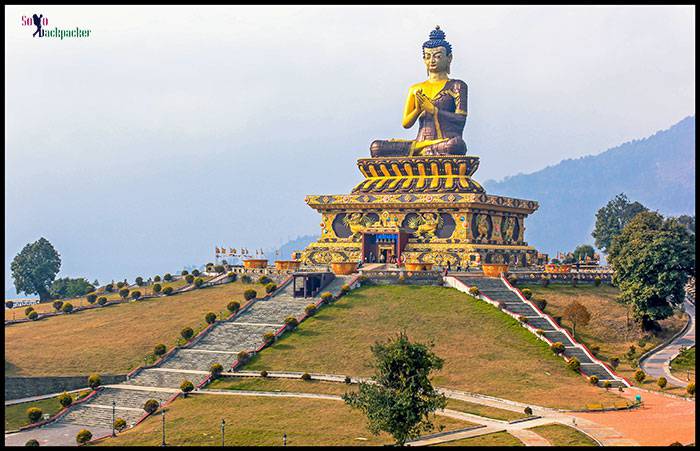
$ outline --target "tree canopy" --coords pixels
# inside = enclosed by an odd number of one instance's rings
[[[649,210],[638,202],[630,202],[624,193],[621,193],[597,211],[595,227],[592,235],[595,240],[595,246],[609,254],[609,249],[612,239],[619,234],[627,223],[639,213],[645,211]]]
[[[50,299],[50,288],[52,283],[60,269],[61,263],[60,255],[58,253],[48,240],[43,237],[33,243],[27,244],[15,257],[11,264],[11,270],[17,292],[23,292],[29,295],[34,294],[38,294],[42,302]]]
[[[572,323],[573,329],[573,334],[575,338],[576,332],[576,326],[579,325],[584,326],[588,324],[591,318],[590,314],[586,307],[582,304],[576,301],[572,301],[565,309],[563,314],[564,318],[568,319]]]
[[[409,440],[419,437],[422,431],[432,431],[433,425],[428,416],[436,410],[444,408],[446,404],[445,396],[437,392],[429,380],[430,371],[441,369],[444,361],[437,356],[424,344],[410,342],[403,331],[396,338],[385,343],[375,343],[371,348],[375,361],[375,374],[371,379],[373,383],[360,383],[359,391],[355,393],[346,393],[343,398],[351,407],[359,409],[367,416],[369,431],[376,435],[381,431],[387,432],[393,436],[397,445],[403,445]]]
[[[52,283],[50,291],[52,296],[56,298],[71,298],[83,296],[95,290],[96,287],[84,278],[72,278],[66,277],[57,279]]]
[[[609,261],[614,270],[613,283],[620,288],[620,300],[632,306],[633,319],[641,323],[644,330],[653,327],[655,321],[669,317],[673,312],[673,307],[682,304],[684,297],[684,287],[689,275],[695,274],[695,235],[690,233],[687,227],[674,218],[665,219],[657,212],[644,212],[639,214],[627,224],[619,235],[613,238],[610,248]]]

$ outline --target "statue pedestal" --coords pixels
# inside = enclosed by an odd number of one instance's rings
[[[243,260],[244,268],[249,269],[267,268],[268,259],[249,259],[247,260]]]

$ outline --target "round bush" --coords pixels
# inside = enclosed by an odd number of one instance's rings
[[[270,278],[265,275],[263,275],[259,277],[258,282],[259,283],[263,285],[265,285],[271,282],[272,282]]]
[[[213,363],[210,367],[210,373],[212,377],[212,379],[216,379],[220,376],[223,371],[223,367],[221,364],[217,363]]]
[[[667,379],[664,377],[662,376],[657,379],[657,385],[663,390],[667,385]]]
[[[266,370],[262,370],[264,371],[261,371],[260,376],[264,378],[268,377],[268,372]]]
[[[525,415],[530,416],[532,416],[533,412],[531,408],[532,407],[526,406],[524,410]]]
[[[79,431],[77,435],[76,436],[76,442],[81,445],[86,443],[89,442],[92,438],[92,433],[88,430],[84,429],[80,431]]]
[[[342,294],[347,294],[350,290],[350,286],[346,284],[345,284],[341,286],[341,290],[340,290]],[[402,275],[401,277],[403,277]]]
[[[125,429],[127,425],[126,421],[122,418],[116,418],[116,419],[114,423],[114,428],[118,431],[120,432],[124,430]]]
[[[57,300],[52,303],[53,308],[57,311],[61,311],[63,305],[63,301]]]
[[[30,422],[34,423],[38,422],[42,418],[43,412],[40,408],[36,407],[31,407],[26,410],[26,412],[27,416]]]
[[[536,333],[539,335],[544,335],[544,330],[540,329],[536,329]]]
[[[317,309],[315,304],[310,304],[305,307],[305,312],[307,316],[313,316],[316,312]]]
[[[26,308],[25,308],[24,312],[27,317],[32,311],[33,313],[34,309],[34,308],[30,306]]]
[[[509,283],[511,286],[515,286],[518,280],[516,276],[512,275],[509,275],[507,279]]]
[[[589,377],[589,383],[591,383],[593,385],[597,385],[599,381],[599,379],[597,376],[593,375]]]
[[[232,301],[227,304],[227,310],[232,314],[237,312],[240,308],[240,303],[235,301]]]
[[[11,309],[13,308],[14,304],[14,302],[12,301],[6,301],[5,304],[6,308]]]
[[[265,343],[269,343],[275,340],[275,336],[273,332],[267,332],[263,334],[263,339]]]
[[[183,270],[181,273],[182,276],[185,276],[189,274],[189,271],[187,270]]]
[[[65,408],[70,406],[72,404],[73,400],[72,396],[66,392],[65,392],[60,395],[57,398],[61,406]]]
[[[397,279],[397,283],[401,285],[405,283],[406,278],[402,273]],[[341,292],[341,294],[345,294],[343,293]]]
[[[118,289],[120,289],[124,287],[125,285],[126,284],[122,281],[121,281],[116,284],[116,285]]]
[[[249,301],[256,298],[257,297],[257,293],[255,290],[251,289],[248,289],[244,291],[244,299],[247,301]]]
[[[106,285],[105,286],[105,291],[110,293],[114,291],[114,287],[113,284],[108,284]]]
[[[163,280],[166,281],[171,281],[172,279],[172,275],[169,273],[167,273],[163,276]]]
[[[578,372],[580,369],[580,362],[576,357],[572,357],[567,363],[567,367],[573,371]]]
[[[227,275],[231,282],[235,282],[237,279],[237,274],[232,272],[229,272]]]
[[[215,272],[221,274],[225,272],[225,269],[223,265],[217,265],[213,267],[214,271]]]
[[[543,287],[547,287],[548,286],[550,282],[550,278],[547,276],[542,276],[542,285]]]
[[[197,288],[201,287],[204,282],[204,280],[200,277],[199,277],[194,280],[194,286]]]
[[[602,279],[598,276],[597,275],[594,279],[594,284],[597,288],[598,287],[601,285],[602,281]]]
[[[29,439],[25,444],[25,446],[40,446],[39,442],[35,439]]]
[[[550,347],[553,352],[558,355],[563,353],[565,349],[563,343],[559,342],[555,342]]]
[[[65,303],[62,308],[62,312],[70,314],[73,310],[74,309],[72,304],[70,303]]]
[[[351,380],[350,376],[345,376],[344,381],[344,383],[349,384],[351,384],[352,380]]]
[[[241,282],[247,284],[251,283],[252,281],[252,277],[247,274],[245,274],[241,276]]]
[[[141,298],[142,294],[140,291],[136,290],[131,293],[131,295],[132,299],[137,300]]]
[[[122,288],[121,290],[120,288],[119,294],[122,299],[124,299],[128,298],[130,292],[128,288]]]
[[[547,305],[547,301],[544,299],[536,299],[533,301],[537,307],[540,311],[544,311]]]
[[[90,294],[86,296],[86,299],[89,304],[94,304],[97,300],[97,295],[95,294]]]
[[[156,293],[156,294],[161,292],[162,290],[162,285],[159,283],[155,283],[153,286],[153,292]]]
[[[521,314],[518,318],[519,321],[524,324],[527,324],[529,320],[528,319],[528,318],[522,315]]]
[[[93,390],[100,386],[101,384],[101,377],[98,373],[94,373],[89,376],[88,381],[88,386],[90,386]]]
[[[191,274],[185,276],[185,280],[188,284],[192,284],[195,278],[195,276]]]
[[[531,290],[527,288],[523,288],[521,291],[522,295],[528,300],[530,300],[532,297],[532,292]]]
[[[333,301],[333,294],[329,292],[325,292],[321,294],[321,299],[323,302],[328,304],[329,303]]]
[[[250,356],[250,355],[247,351],[243,350],[245,351],[240,351],[237,356],[237,360],[240,362],[244,362],[247,361]]]
[[[292,330],[298,326],[299,322],[298,322],[297,318],[293,317],[294,316],[290,316],[286,318],[284,322],[287,327],[287,329]]]
[[[188,341],[193,337],[194,333],[193,329],[190,327],[186,327],[182,329],[180,333],[181,337]]]
[[[191,274],[192,275],[195,277],[199,276],[201,273],[198,269],[194,269]]]
[[[168,296],[172,294],[173,292],[174,291],[172,286],[167,286],[161,291],[167,296]]]
[[[135,284],[140,287],[144,285],[143,277],[139,276],[135,278]]]
[[[157,276],[154,276],[153,281],[155,282],[159,282],[161,281],[161,277],[159,275],[155,275]]]
[[[469,288],[469,294],[473,296],[479,296],[480,292],[478,288],[479,287],[473,286]]]
[[[686,392],[691,395],[694,396],[695,394],[695,384],[693,383],[689,383],[686,387]]]
[[[642,383],[646,378],[646,375],[644,371],[640,369],[638,369],[634,374],[634,378],[638,383]]]
[[[185,395],[190,392],[194,390],[194,386],[192,382],[188,380],[184,380],[180,385],[180,389]]]
[[[98,302],[99,305],[104,306],[107,302],[107,298],[103,296],[101,297],[99,297],[97,302]]]
[[[310,374],[305,372],[301,377],[302,380],[307,381],[311,380],[312,378]]]
[[[205,321],[209,324],[213,324],[216,320],[216,314],[212,312],[208,312],[205,316]]]
[[[144,403],[143,410],[147,412],[148,414],[152,414],[158,409],[160,405],[158,401],[154,399],[149,399]]]
[[[273,282],[270,282],[265,285],[265,287],[266,293],[269,294],[273,292],[277,289],[277,285]]]
[[[31,320],[33,321],[37,319],[38,319],[38,313],[35,311],[31,311],[28,315],[27,317]]]
[[[163,355],[167,352],[167,349],[165,345],[163,344],[159,344],[155,346],[154,349],[153,353],[157,356],[159,357]]]

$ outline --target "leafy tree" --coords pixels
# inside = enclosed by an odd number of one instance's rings
[[[139,276],[135,278],[135,281],[136,285],[140,287],[144,285],[144,282],[143,277]]]
[[[153,292],[157,294],[158,293],[160,293],[162,289],[162,285],[159,283],[155,283],[153,286]]]
[[[188,393],[194,390],[194,386],[192,382],[187,380],[185,380],[181,383],[180,388],[181,392],[182,391],[184,397],[186,398]]]
[[[50,300],[50,287],[60,269],[61,263],[60,255],[58,253],[48,240],[42,237],[38,241],[26,245],[14,258],[11,264],[11,270],[14,283],[17,292],[23,292],[28,295],[34,294],[38,294],[42,302]]]
[[[107,302],[107,298],[103,296],[100,296],[97,301],[99,305],[105,305]]]
[[[53,297],[62,299],[80,297],[94,291],[96,287],[84,278],[74,278],[67,277],[56,279],[51,285],[50,292]]]
[[[216,320],[216,314],[212,312],[208,312],[205,316],[205,321],[209,324],[213,324]]]
[[[609,260],[614,269],[613,283],[620,288],[620,301],[631,306],[632,314],[635,321],[640,322],[644,331],[656,328],[656,322],[672,315],[674,306],[682,304],[684,297],[684,287],[688,276],[695,273],[695,235],[688,232],[687,228],[673,218],[665,219],[657,212],[643,212],[636,216],[610,244]]]
[[[159,344],[155,346],[154,349],[153,353],[157,356],[159,357],[165,354],[167,350],[166,346],[163,344]]]
[[[160,405],[160,404],[157,400],[153,399],[149,399],[144,403],[143,410],[147,412],[148,414],[152,414],[157,410]]]
[[[691,234],[695,234],[695,216],[682,215],[676,218],[678,222],[682,225],[686,227]]]
[[[171,281],[172,279],[172,275],[170,273],[166,273],[163,278],[164,281]]]
[[[89,304],[94,304],[97,300],[97,295],[93,293],[86,295],[86,299]]]
[[[244,297],[246,301],[249,301],[257,297],[257,293],[255,290],[251,289],[248,289],[244,291]]]
[[[589,312],[585,306],[576,301],[572,301],[564,310],[563,316],[572,323],[573,329],[573,335],[576,336],[576,326],[578,325],[585,326],[590,322],[591,316]]]
[[[73,310],[74,308],[72,304],[70,303],[65,303],[62,308],[61,310],[65,313],[70,314]]]
[[[585,261],[586,257],[593,257],[595,253],[593,246],[586,244],[577,246],[573,252],[574,263],[580,261]]]
[[[373,384],[363,382],[359,384],[359,391],[346,393],[343,398],[347,404],[362,411],[367,417],[369,430],[376,435],[383,431],[390,433],[398,445],[404,445],[408,440],[416,438],[424,431],[430,431],[433,427],[428,415],[446,406],[446,397],[435,390],[429,379],[430,372],[442,368],[444,362],[425,345],[418,343],[411,343],[405,333],[401,332],[395,339],[389,340],[386,344],[376,343],[371,347],[375,360],[375,374],[372,378]]]
[[[124,300],[125,299],[129,296],[129,292],[130,292],[128,288],[121,288],[119,292],[120,298],[121,296]]]
[[[595,240],[595,246],[608,254],[613,237],[617,236],[622,230],[626,224],[630,222],[637,214],[644,211],[648,211],[648,209],[638,202],[630,202],[623,192],[597,211],[595,227],[592,235]]]
[[[240,303],[235,301],[232,301],[227,304],[227,309],[230,313],[234,313],[238,311],[240,307]]]

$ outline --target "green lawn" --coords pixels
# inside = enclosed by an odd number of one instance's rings
[[[492,447],[497,446],[524,446],[524,444],[515,437],[506,432],[496,432],[498,433],[487,434],[480,436],[452,441],[439,444],[434,446],[488,446]]]
[[[5,406],[5,431],[16,430],[23,426],[31,424],[27,416],[27,409],[34,407],[40,408],[44,414],[48,414],[52,416],[60,411],[62,407],[56,397],[37,401],[7,406]],[[75,401],[89,394],[91,390],[81,391],[82,392],[71,393]]]
[[[529,417],[523,413],[525,412],[517,412],[479,404],[469,402],[461,400],[453,399],[448,399],[446,408],[498,420],[510,421]]]
[[[671,362],[672,374],[684,382],[690,374],[691,382],[695,382],[695,346],[687,349],[682,352]]]
[[[224,377],[213,382],[204,388],[211,389],[244,390],[257,391],[274,391],[304,393],[315,393],[337,395],[342,395],[349,391],[357,391],[358,384],[351,384],[328,382],[313,380],[305,381],[297,379],[268,378],[256,377]]]
[[[262,446],[281,445],[283,433],[287,435],[287,446],[312,445],[379,445],[393,443],[392,439],[387,433],[375,437],[367,430],[365,417],[358,411],[350,409],[343,401],[296,398],[280,398],[197,394],[174,402],[166,410],[166,443],[172,446],[187,446],[202,445],[219,446],[221,442],[220,424],[222,418],[226,421],[225,445]],[[110,446],[159,446],[161,442],[161,416],[157,414],[150,417],[137,427],[120,434],[117,438],[104,440],[99,444]],[[471,423],[445,417],[433,418],[437,430],[441,424],[445,430],[453,430],[473,426]]]
[[[370,346],[377,341],[384,341],[404,329],[411,340],[427,343],[433,341],[436,354],[446,360],[443,369],[435,374],[433,381],[438,386],[482,393],[514,400],[553,407],[578,408],[594,402],[609,404],[621,399],[617,394],[593,387],[582,377],[566,368],[563,360],[553,355],[546,344],[525,329],[514,319],[487,303],[450,288],[430,286],[385,286],[359,288],[333,304],[322,308],[316,315],[303,322],[295,332],[286,334],[276,343],[255,356],[244,368],[255,370],[300,371],[365,376],[372,375]]]
[[[530,430],[545,438],[554,446],[598,446],[598,444],[586,435],[575,429],[562,424],[549,424],[530,428]]]

